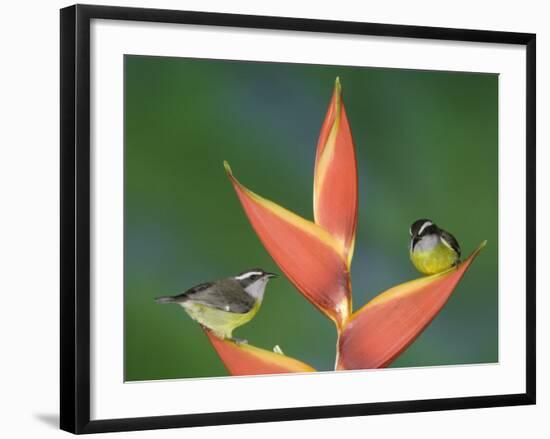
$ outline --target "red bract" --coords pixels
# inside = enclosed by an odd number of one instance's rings
[[[337,77],[333,93],[318,141],[315,165],[313,206],[315,222],[311,222],[252,192],[235,179],[228,164],[224,163],[229,178],[252,226],[266,249],[295,287],[313,304],[336,324],[338,339],[336,369],[362,369],[386,367],[418,337],[440,311],[475,258],[483,247],[485,242],[464,262],[446,272],[414,280],[392,288],[381,294],[355,313],[351,314],[351,281],[349,271],[353,254],[358,204],[358,192],[356,155],[350,127],[343,101],[341,84]],[[235,375],[314,371],[311,367],[295,359],[248,345],[237,345],[231,341],[219,340],[207,330],[208,336],[230,373]]]
[[[418,337],[444,306],[467,269],[485,245],[483,242],[474,253],[458,266],[442,273],[417,279],[394,287],[376,297],[352,315],[339,337],[337,369],[364,369],[386,367]]]
[[[237,181],[226,163],[226,170],[251,224],[265,247],[287,277],[308,300],[335,322],[337,326],[341,327],[350,314],[351,308],[350,278],[344,255],[344,246],[323,228],[252,192]]]
[[[314,178],[314,212],[315,222],[324,228],[343,244],[345,250],[347,264],[351,265],[356,230],[358,199],[357,182],[357,168],[354,144],[341,92],[341,84],[337,77],[332,97],[321,131],[317,147]]]
[[[247,375],[270,374],[288,373],[297,372],[314,372],[315,370],[310,366],[300,361],[284,355],[284,354],[265,350],[246,344],[237,344],[233,341],[220,339],[214,335],[208,330],[204,330],[228,371],[232,375]]]

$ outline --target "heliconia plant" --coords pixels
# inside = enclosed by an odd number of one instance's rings
[[[393,287],[377,296],[357,311],[352,312],[352,288],[350,270],[354,247],[358,206],[358,183],[355,147],[343,100],[341,82],[336,78],[333,92],[317,144],[313,190],[313,221],[308,220],[253,192],[236,179],[228,163],[224,162],[226,173],[254,230],[264,246],[281,270],[301,294],[334,323],[338,334],[336,350],[335,370],[365,369],[386,367],[416,339],[442,309],[457,285],[485,244],[484,241],[467,259],[445,272],[419,278]],[[312,367],[296,359],[286,356],[277,346],[273,351],[220,339],[205,328],[207,336],[231,375],[251,375],[315,371]]]

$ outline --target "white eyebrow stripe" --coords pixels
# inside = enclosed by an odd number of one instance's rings
[[[239,280],[243,280],[250,277],[254,275],[260,275],[263,273],[256,271],[251,271],[253,272],[248,272],[243,274],[239,276],[236,276],[235,279]]]
[[[445,238],[442,237],[444,236],[440,236],[440,240],[445,246],[454,251],[456,251],[451,245]]]
[[[423,223],[419,230],[417,234],[419,235],[423,234],[422,233],[425,229],[426,228],[432,225],[433,225],[433,223],[429,221],[425,221],[427,222]]]

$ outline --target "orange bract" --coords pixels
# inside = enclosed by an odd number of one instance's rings
[[[305,363],[290,357],[277,353],[246,344],[237,344],[233,341],[220,339],[211,333],[208,329],[204,330],[220,358],[231,375],[248,375],[271,374],[299,372],[313,372],[316,370]]]
[[[414,280],[394,287],[376,297],[355,313],[344,328],[339,339],[337,369],[364,369],[386,367],[417,338],[433,319],[446,303],[460,280],[472,262],[484,246],[484,242],[463,262],[459,266],[442,273]]]
[[[351,130],[342,98],[340,79],[336,78],[333,94],[321,131],[317,146],[314,180],[314,212],[315,222],[324,228],[343,244],[347,263],[349,268],[352,259],[357,217],[358,195],[357,166],[354,145]]]
[[[323,228],[252,192],[237,181],[226,162],[226,170],[246,214],[252,226],[265,247],[287,277],[306,298],[336,323],[340,328],[351,313],[350,277],[345,258],[345,251],[342,243],[335,239]]]

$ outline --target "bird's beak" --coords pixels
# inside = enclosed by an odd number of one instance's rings
[[[279,276],[277,274],[273,273],[266,273],[267,277],[270,278],[278,278]]]

